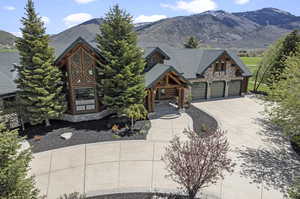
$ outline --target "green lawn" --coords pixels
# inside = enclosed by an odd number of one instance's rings
[[[262,57],[241,57],[241,58],[245,65],[249,68],[253,75],[249,81],[249,83],[248,87],[250,91],[253,90],[254,86],[255,76],[256,70],[257,72],[258,66],[259,64],[262,59]],[[266,92],[267,90],[267,86],[263,84],[261,84],[259,88],[259,92],[260,91]]]
[[[241,57],[242,60],[246,66],[250,69],[252,73],[255,73],[259,64],[262,59],[262,57]]]

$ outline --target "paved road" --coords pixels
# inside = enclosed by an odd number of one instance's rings
[[[82,145],[59,149],[36,154],[32,164],[32,173],[36,175],[37,186],[41,189],[42,194],[47,195],[49,199],[54,199],[64,193],[69,193],[75,191],[85,193],[89,196],[100,194],[122,192],[168,191],[176,190],[177,186],[170,180],[165,178],[166,173],[164,164],[160,159],[168,142],[175,134],[184,137],[181,131],[185,128],[192,127],[192,119],[186,114],[182,114],[181,117],[173,119],[155,119],[151,121],[152,127],[146,141],[130,141],[101,143]],[[260,166],[259,162],[254,154],[259,154],[258,150],[265,148],[270,149],[276,144],[269,142],[266,144],[267,137],[264,133],[258,133],[263,131],[262,124],[257,121],[262,117],[260,112],[264,108],[256,100],[247,97],[233,99],[196,103],[194,105],[214,116],[220,123],[223,129],[228,130],[228,135],[232,148],[231,157],[235,159],[238,165],[234,174],[226,177],[223,181],[204,190],[205,198],[240,199],[258,199],[262,198],[279,199],[284,197],[277,189],[276,185],[267,185],[265,181],[263,189],[261,184],[251,183],[256,180],[260,170],[255,167]],[[273,176],[271,175],[270,179],[276,180],[277,175]]]

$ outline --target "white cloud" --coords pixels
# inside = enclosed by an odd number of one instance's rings
[[[182,1],[177,1],[175,5],[167,4],[161,4],[162,7],[169,8],[175,10],[182,10],[186,11],[190,13],[199,13],[210,10],[213,10],[217,8],[217,4],[213,1],[215,0],[196,0],[186,1],[180,0]]]
[[[134,23],[148,22],[152,22],[167,18],[167,16],[163,15],[153,15],[149,16],[141,15],[139,16],[134,19]]]
[[[42,18],[41,16],[41,20],[45,23],[43,24],[49,24],[50,22],[50,18],[45,16],[44,16]]]
[[[250,2],[250,0],[235,0],[235,3],[238,4],[242,5]]]
[[[87,13],[77,13],[69,15],[63,19],[64,22],[67,27],[71,27],[78,24],[82,23],[88,20],[92,19],[92,15],[91,15]]]
[[[75,0],[76,3],[80,4],[84,4],[89,3],[97,0]]]
[[[4,6],[3,8],[4,10],[13,11],[17,9],[13,6]]]
[[[16,32],[11,32],[12,34],[18,37],[22,37],[22,32],[20,31]]]

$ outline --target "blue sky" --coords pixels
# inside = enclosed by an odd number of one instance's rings
[[[92,18],[99,17],[103,17],[109,7],[116,3],[120,4],[121,7],[125,9],[134,16],[136,22],[147,21],[152,21],[167,17],[189,15],[202,12],[208,10],[217,10],[221,9],[229,12],[248,11],[254,10],[266,7],[272,7],[284,10],[296,15],[300,16],[300,4],[299,0],[34,0],[38,12],[43,18],[46,24],[48,34],[53,34],[58,33],[67,28]],[[19,35],[20,19],[24,14],[24,7],[26,3],[26,0],[0,0],[0,29]]]

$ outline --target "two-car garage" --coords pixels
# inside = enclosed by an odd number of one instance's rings
[[[192,84],[192,99],[195,100],[207,99],[207,92],[209,88],[210,90],[210,98],[212,99],[217,98],[221,98],[225,97],[226,93],[225,94],[226,88],[226,82],[224,81],[215,81],[211,83],[209,87],[207,83],[205,82],[196,82]],[[228,96],[232,97],[241,95],[242,81],[240,80],[233,80],[228,82]]]

